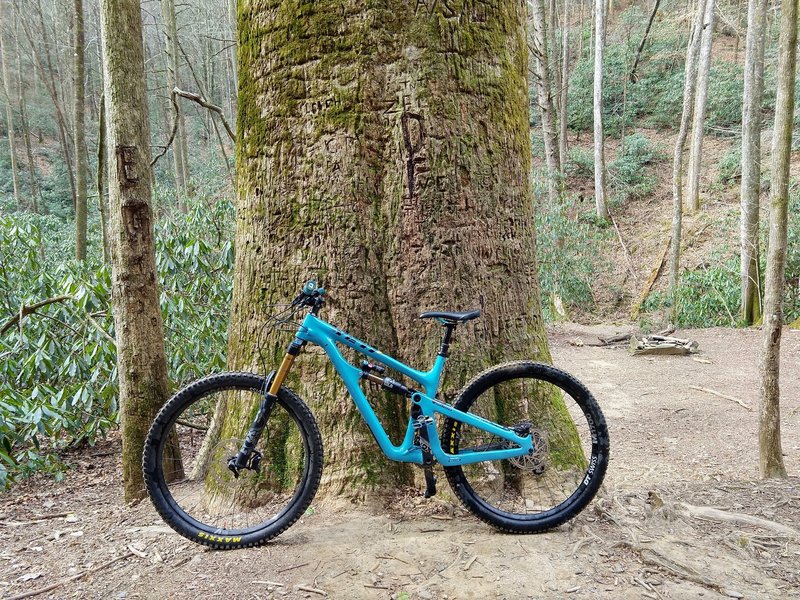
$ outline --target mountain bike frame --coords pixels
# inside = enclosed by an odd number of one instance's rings
[[[271,382],[269,395],[277,395],[295,357],[306,343],[315,343],[325,351],[382,451],[391,460],[426,465],[425,454],[431,455],[444,466],[466,465],[489,460],[510,459],[533,451],[531,434],[519,435],[513,430],[473,414],[464,412],[435,399],[447,357],[450,329],[430,371],[419,371],[385,354],[319,318],[312,311],[307,314],[299,327],[283,361]],[[365,378],[382,383],[386,389],[410,397],[412,408],[404,439],[400,445],[393,444],[358,383]],[[489,433],[503,440],[503,444],[496,444],[481,448],[461,449],[455,454],[447,452],[443,449],[434,418],[437,413]],[[350,364],[336,347],[341,344],[368,358],[400,373],[421,385],[424,391],[412,390],[388,378],[382,379]],[[419,443],[415,443],[416,431],[420,432]]]

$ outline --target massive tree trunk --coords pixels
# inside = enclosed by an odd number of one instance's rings
[[[596,216],[600,219],[608,221],[610,217],[607,198],[606,172],[602,115],[603,93],[603,71],[606,19],[606,0],[595,0],[595,40],[593,106],[594,156],[595,190]]]
[[[87,227],[87,180],[88,172],[85,139],[85,90],[84,86],[85,72],[84,27],[83,0],[74,0],[74,20],[73,24],[74,44],[73,82],[74,100],[74,145],[76,190],[75,201],[76,225],[76,259],[81,261],[86,259]]]
[[[22,208],[17,155],[16,136],[14,121],[12,96],[11,78],[8,67],[7,48],[4,32],[2,27],[0,27],[0,72],[2,73],[3,85],[3,89],[6,107],[6,123],[8,136],[14,198],[17,208]],[[4,22],[4,8],[5,2],[0,0],[0,24]]]
[[[700,171],[702,163],[702,144],[704,133],[709,75],[710,71],[714,26],[715,7],[715,0],[706,0],[704,21],[697,72],[697,77],[692,134],[690,149],[688,173],[687,201],[695,212],[700,209],[700,196],[699,192],[700,178]]]
[[[766,32],[767,0],[749,0],[748,9],[746,51],[744,74],[744,91],[742,117],[741,188],[740,248],[741,306],[740,314],[743,321],[749,325],[761,319],[761,280],[759,270],[759,218],[761,167],[761,116],[764,82],[764,57]]]
[[[115,324],[122,428],[123,478],[126,500],[142,497],[144,493],[141,465],[142,448],[149,426],[168,395],[168,387],[162,318],[160,312],[153,237],[150,178],[150,138],[140,8],[139,0],[102,0],[102,40],[105,59],[105,97],[108,104],[108,142],[110,149],[109,203],[112,259],[112,304]]]
[[[693,28],[688,42],[685,69],[682,114],[674,150],[673,163],[672,191],[673,195],[673,213],[671,235],[669,292],[672,299],[672,321],[677,319],[677,308],[675,292],[679,282],[680,260],[680,250],[682,231],[683,195],[683,159],[686,141],[692,116],[696,83],[697,64],[705,10],[705,0],[699,0],[695,15]]]
[[[525,3],[520,0],[493,2],[409,2],[394,0],[367,8],[357,2],[308,1],[291,4],[268,0],[253,0],[239,5],[239,83],[236,265],[229,339],[230,368],[269,371],[289,340],[261,335],[273,304],[291,297],[310,273],[318,273],[331,298],[323,317],[415,367],[431,364],[440,340],[440,328],[416,318],[423,309],[482,307],[482,319],[458,329],[444,392],[450,398],[469,376],[488,364],[516,356],[550,360],[541,318],[535,265],[526,71]],[[365,487],[411,481],[408,467],[386,463],[326,359],[311,350],[300,357],[290,383],[314,408],[327,446],[323,489],[330,493],[361,494]],[[400,397],[371,394],[380,418],[389,431],[399,435],[406,409]]]
[[[798,0],[783,0],[781,4],[776,112],[772,148],[772,181],[770,191],[770,220],[765,287],[763,341],[760,363],[761,376],[759,422],[759,451],[761,476],[766,478],[787,476],[783,460],[780,430],[780,407],[779,365],[781,335],[784,323],[783,302],[787,245],[788,205],[788,192],[795,94]]]
[[[557,179],[561,170],[559,159],[559,149],[555,110],[552,96],[551,61],[549,55],[553,48],[548,46],[547,22],[543,0],[528,0],[532,21],[532,34],[535,70],[537,81],[537,93],[540,112],[547,171],[548,200],[551,206],[556,205],[558,198],[558,190]]]

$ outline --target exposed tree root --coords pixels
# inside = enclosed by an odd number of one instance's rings
[[[774,521],[742,513],[730,512],[709,507],[697,506],[681,502],[678,506],[678,510],[690,517],[699,519],[710,520],[734,524],[753,526],[773,531],[793,537],[800,538],[800,531],[789,526]]]

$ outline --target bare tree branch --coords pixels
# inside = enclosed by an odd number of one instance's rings
[[[173,99],[175,94],[177,95],[195,102],[201,106],[216,113],[222,122],[232,142],[236,142],[236,138],[220,107],[209,102],[199,94],[194,93],[181,90],[176,87],[173,91]]]
[[[0,328],[0,336],[8,330],[17,324],[22,322],[25,316],[35,313],[39,309],[50,304],[73,299],[72,296],[66,295],[58,296],[46,299],[31,305],[21,305],[18,313],[6,321]]]

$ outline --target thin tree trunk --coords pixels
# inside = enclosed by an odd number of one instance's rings
[[[693,118],[692,138],[690,148],[688,172],[687,203],[691,205],[693,211],[700,210],[700,178],[702,162],[702,145],[704,134],[708,87],[711,60],[715,13],[714,8],[715,0],[706,0],[704,26],[700,50]]]
[[[235,116],[236,104],[236,99],[238,95],[238,70],[237,59],[238,37],[237,14],[237,0],[228,0],[228,10],[230,22],[230,27],[236,42],[226,53],[228,59],[226,62],[226,74],[229,68],[232,75],[229,81],[232,85],[233,92],[230,96],[231,101],[229,114],[231,119]]]
[[[108,139],[111,163],[109,186],[112,260],[112,305],[115,323],[121,414],[123,483],[126,501],[142,497],[145,493],[141,465],[142,448],[149,426],[168,395],[168,388],[163,329],[156,274],[151,203],[150,170],[150,142],[140,5],[139,0],[102,0],[102,42],[106,65],[105,96],[108,103]]]
[[[219,149],[231,184],[235,187],[235,177],[229,161],[227,152],[216,120],[214,111],[207,110],[207,116],[210,120],[216,135]],[[181,45],[180,50],[201,95],[206,101],[213,101],[213,98],[209,96],[206,90],[197,75],[188,56]],[[221,109],[219,114],[222,114]]]
[[[712,0],[699,0],[694,19],[694,24],[687,47],[687,57],[685,65],[684,86],[682,114],[674,150],[673,163],[672,193],[673,197],[673,212],[671,238],[669,291],[672,301],[672,321],[676,321],[678,313],[675,293],[679,282],[680,262],[680,253],[683,204],[683,157],[693,110],[696,82],[697,66],[706,2]]]
[[[569,69],[570,57],[568,12],[569,0],[563,0],[564,8],[564,12],[562,24],[562,47],[561,70],[561,87],[559,93],[559,112],[560,118],[559,123],[560,127],[559,138],[559,160],[561,180],[563,182],[564,171],[567,160],[568,105]]]
[[[87,182],[88,172],[85,139],[85,60],[83,0],[73,0],[74,14],[73,30],[74,36],[73,50],[74,54],[73,72],[74,110],[74,151],[76,170],[76,194],[75,198],[76,212],[76,260],[83,261],[86,257],[87,233]]]
[[[779,366],[781,335],[783,327],[783,301],[787,244],[789,170],[790,166],[795,92],[798,0],[783,0],[781,5],[775,121],[772,148],[772,181],[770,191],[770,221],[765,288],[763,342],[760,364],[761,379],[759,421],[759,458],[761,476],[765,478],[786,477],[781,444],[780,423],[780,403]]]
[[[4,33],[4,29],[0,26],[0,71],[2,72],[3,84],[3,89],[6,107],[6,121],[8,137],[14,198],[17,208],[21,210],[22,206],[16,143],[16,132],[14,122],[11,79],[8,68],[7,45]],[[5,23],[4,10],[5,2],[0,0],[0,24]]]
[[[20,119],[25,147],[30,181],[31,209],[34,213],[39,213],[39,201],[41,198],[39,182],[31,141],[31,135],[27,115],[26,107],[25,86],[22,74],[22,66],[19,36],[19,21],[20,17],[17,9],[15,7],[14,20],[14,32],[16,56],[18,104],[20,109]]]
[[[100,97],[98,116],[97,174],[96,181],[96,187],[98,198],[98,207],[100,216],[104,263],[110,264],[111,260],[109,227],[108,190],[107,182],[108,172],[108,157],[107,144],[105,95],[103,92]]]
[[[181,87],[179,64],[180,65],[177,26],[174,0],[162,0],[161,4],[162,10],[162,16],[165,28],[166,48],[166,53],[168,61],[167,72],[168,87],[170,91],[176,87]],[[177,188],[186,195],[189,190],[189,173],[187,151],[187,146],[185,140],[186,133],[183,114],[179,112],[176,116],[178,120],[178,128],[172,146],[174,161],[176,184]],[[179,197],[179,205],[181,210],[185,210],[184,199]]]
[[[37,0],[37,9],[41,31],[42,44],[46,68],[40,63],[40,67],[45,85],[48,90],[55,109],[60,141],[66,170],[67,170],[74,208],[76,201],[76,186],[73,159],[68,131],[68,125],[62,105],[62,99],[65,95],[59,93],[55,75],[58,71],[54,68],[50,50],[51,46],[42,8],[41,0]],[[29,37],[31,48],[39,61],[39,54],[35,48],[31,37]],[[30,33],[26,31],[26,36]]]
[[[597,217],[604,221],[608,221],[610,217],[607,199],[606,171],[605,162],[604,136],[602,116],[603,94],[603,68],[606,20],[606,0],[595,0],[595,41],[594,74],[593,109],[595,194],[596,212]]]
[[[558,9],[556,0],[546,0],[547,4],[543,4],[546,24],[545,28],[547,47],[548,73],[550,77],[550,86],[548,90],[553,108],[554,122],[556,127],[555,138],[557,143],[556,158],[558,167],[557,172],[561,174],[562,168],[561,158],[558,152],[558,140],[559,124],[562,119],[558,100],[562,86],[560,61],[561,55],[559,43],[561,39],[556,36],[558,29]]]
[[[22,19],[23,29],[40,74],[40,78],[53,104],[55,113],[60,145],[69,180],[73,206],[75,206],[76,190],[70,145],[64,113],[56,84],[49,46],[49,37],[47,33],[41,6],[41,3],[37,1],[35,12],[39,15],[43,51],[39,49],[34,41],[36,39],[25,19]]]
[[[482,320],[458,329],[443,392],[448,398],[479,368],[515,355],[549,359],[541,318],[535,262],[529,137],[524,3],[508,0],[466,9],[462,20],[448,19],[448,5],[439,2],[433,10],[401,0],[377,4],[322,0],[302,17],[279,2],[252,0],[240,14],[240,89],[237,135],[237,255],[229,337],[229,368],[264,370],[257,347],[270,359],[283,351],[284,339],[265,346],[260,332],[274,309],[269,306],[296,293],[297,286],[314,271],[322,276],[331,299],[324,316],[346,330],[409,363],[421,366],[433,359],[440,340],[440,328],[417,320],[418,312],[431,308],[484,306]],[[401,464],[386,464],[330,367],[317,353],[306,352],[299,358],[289,383],[312,404],[327,443],[323,491],[362,497],[368,488],[411,481],[410,471]],[[392,435],[402,434],[404,411],[395,400],[376,393],[373,406]],[[297,36],[288,50],[285,32],[302,26],[319,35]],[[302,66],[308,85],[287,86],[291,73]],[[329,82],[335,74],[349,85],[333,90]],[[262,14],[273,16],[269,30],[263,29]],[[363,47],[382,47],[382,53],[361,53]],[[327,41],[333,34],[337,40],[335,49]]]
[[[650,31],[658,10],[661,0],[656,0],[641,41],[637,49],[633,65],[628,79],[632,82],[636,82],[636,70]]]
[[[529,0],[533,25],[533,43],[534,47],[538,96],[538,103],[541,113],[541,121],[547,170],[548,201],[552,207],[558,202],[558,191],[557,178],[560,171],[558,152],[558,137],[551,90],[552,86],[550,75],[547,39],[546,30],[547,26],[543,0]]]
[[[742,119],[742,156],[740,240],[741,318],[746,324],[753,324],[761,320],[761,280],[759,270],[759,219],[761,164],[761,115],[764,85],[764,61],[766,29],[767,0],[750,0],[748,7],[748,14]]]

